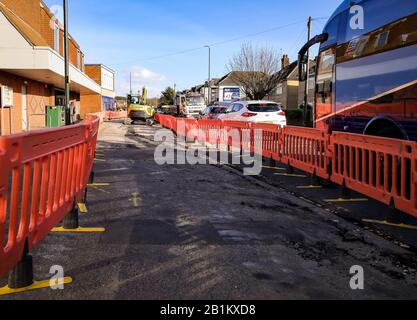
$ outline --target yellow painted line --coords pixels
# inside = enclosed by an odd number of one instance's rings
[[[298,186],[295,188],[300,189],[322,189],[323,187],[324,186],[315,185],[312,185],[308,186]]]
[[[133,192],[131,200],[130,198],[129,201],[132,201],[134,207],[139,207],[141,202],[142,202],[142,198],[140,197],[139,193],[134,193]]]
[[[111,193],[101,188],[93,186],[92,188],[106,194],[111,194]]]
[[[94,160],[98,162],[106,162],[106,160],[102,159],[95,158]]]
[[[307,176],[303,175],[292,174],[280,173],[275,173],[273,174],[277,176],[288,177],[292,177],[303,178],[307,178]]]
[[[80,212],[80,213],[84,214],[88,213],[88,208],[87,210],[86,204],[82,203],[78,203],[77,206],[78,204],[78,208]]]
[[[119,171],[127,171],[131,169],[128,168],[114,168],[116,169],[111,169],[100,171],[95,171],[95,173],[105,173]]]
[[[110,186],[110,183],[94,183],[90,184],[87,184],[88,187],[99,187]]]
[[[270,169],[275,170],[281,170],[279,171],[283,170],[286,170],[286,168],[276,167],[266,166],[262,166],[262,168]]]
[[[367,202],[370,200],[365,198],[361,198],[353,199],[355,198],[349,199],[339,198],[337,199],[328,199],[324,200],[325,202],[332,203],[344,203],[363,202]]]
[[[50,282],[50,280],[46,280],[42,281],[36,281],[30,286],[24,288],[16,289],[12,289],[7,286],[2,288],[0,288],[0,296],[3,296],[13,294],[21,293],[29,291],[37,290],[51,287]],[[54,283],[58,283],[69,284],[73,282],[73,279],[70,277],[66,277],[64,278],[58,279],[54,279]]]
[[[56,233],[101,233],[106,231],[106,229],[104,228],[86,228],[80,227],[76,229],[65,229],[62,227],[58,227],[53,229],[52,228],[51,232]]]
[[[392,223],[385,221],[374,220],[366,219],[361,220],[366,223],[376,224],[388,226],[399,228],[415,230],[417,230],[417,226],[410,225],[404,224],[398,224]]]

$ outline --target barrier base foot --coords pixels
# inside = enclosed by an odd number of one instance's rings
[[[0,288],[0,296],[2,296],[20,293],[47,288],[51,287],[50,280],[45,280],[43,281],[35,281],[30,285],[22,288],[14,289],[7,286]],[[73,282],[73,279],[70,277],[66,277],[64,278],[58,279],[54,279],[54,283],[56,280],[56,282],[64,284],[69,284]]]
[[[385,221],[392,224],[397,225],[401,225],[402,223],[402,213],[398,210],[394,208],[390,208],[387,212],[385,216]]]
[[[87,207],[85,203],[78,203],[77,205],[79,212],[79,213],[83,214],[87,214],[88,212],[88,211]]]
[[[31,286],[33,283],[33,260],[32,256],[28,255],[25,248],[25,252],[23,258],[18,263],[12,270],[9,275],[8,280],[8,286],[13,289],[16,289]]]
[[[65,229],[75,229],[79,227],[79,213],[78,208],[77,206],[76,208],[74,203],[74,207],[71,212],[66,215],[63,220],[62,224]]]
[[[51,232],[56,233],[102,233],[106,231],[106,229],[104,228],[90,228],[84,227],[86,228],[80,227],[72,229],[67,229],[63,227],[52,228]]]

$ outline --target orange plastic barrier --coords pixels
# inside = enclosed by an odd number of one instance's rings
[[[99,117],[88,116],[86,120],[79,124],[56,129],[48,129],[0,138],[0,279],[21,260],[26,240],[30,251],[70,212],[77,200],[82,197],[85,188],[93,165],[99,122]]]
[[[263,157],[279,161],[281,160],[281,138],[282,130],[279,126],[271,124],[258,124],[254,123],[251,128],[252,128],[251,148],[251,152],[257,152],[256,144],[262,147],[262,155]],[[258,129],[262,131],[262,134],[257,134]]]
[[[177,135],[182,137],[196,140],[198,137],[198,123],[196,119],[189,119],[181,118],[176,120],[174,127]]]
[[[398,209],[417,218],[417,142],[411,142],[400,140],[336,132],[330,135],[320,130],[300,127],[286,127],[282,129],[278,126],[266,124],[258,124],[238,121],[200,120],[197,123],[200,133],[200,137],[204,137],[205,142],[213,142],[235,148],[257,152],[255,145],[262,145],[262,155],[266,158],[271,158],[293,167],[343,186],[368,196],[388,205],[393,205]],[[161,124],[176,131],[177,118],[161,115],[160,120]],[[262,135],[256,134],[256,130],[262,130]]]
[[[238,148],[244,150],[250,150],[251,146],[251,142],[252,132],[251,124],[248,122],[230,120],[222,121],[222,135],[221,144],[229,146],[233,148]]]
[[[106,110],[104,118],[109,120],[122,119],[127,118],[127,111],[107,111]]]
[[[361,193],[382,202],[387,205],[395,205],[395,208],[411,215],[417,218],[417,143],[408,141],[335,132],[331,136],[332,166],[332,173],[331,180],[336,183]]]
[[[220,146],[221,140],[221,135],[223,124],[221,120],[210,120],[202,119],[197,122],[199,133],[199,138],[200,142],[204,142],[208,143],[212,145],[216,145],[218,147]],[[204,141],[201,141],[201,139],[204,139]]]
[[[328,152],[329,136],[321,130],[299,127],[284,127],[282,131],[282,156],[281,161],[286,164],[325,179],[329,179],[329,162],[330,156]]]

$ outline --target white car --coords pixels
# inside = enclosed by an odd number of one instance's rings
[[[287,121],[285,113],[283,110],[281,105],[275,102],[267,101],[236,101],[231,104],[228,108],[225,114],[224,113],[221,117],[222,120],[234,120],[250,122],[257,123],[266,123],[278,125],[282,127],[287,126]]]

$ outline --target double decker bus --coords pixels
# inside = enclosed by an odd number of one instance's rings
[[[312,45],[321,44],[317,62],[314,117],[316,127],[328,132],[337,131],[355,133],[417,141],[417,0],[346,0],[341,4],[328,21],[322,34],[315,37],[304,46],[299,53],[300,80],[306,80],[306,52]]]

